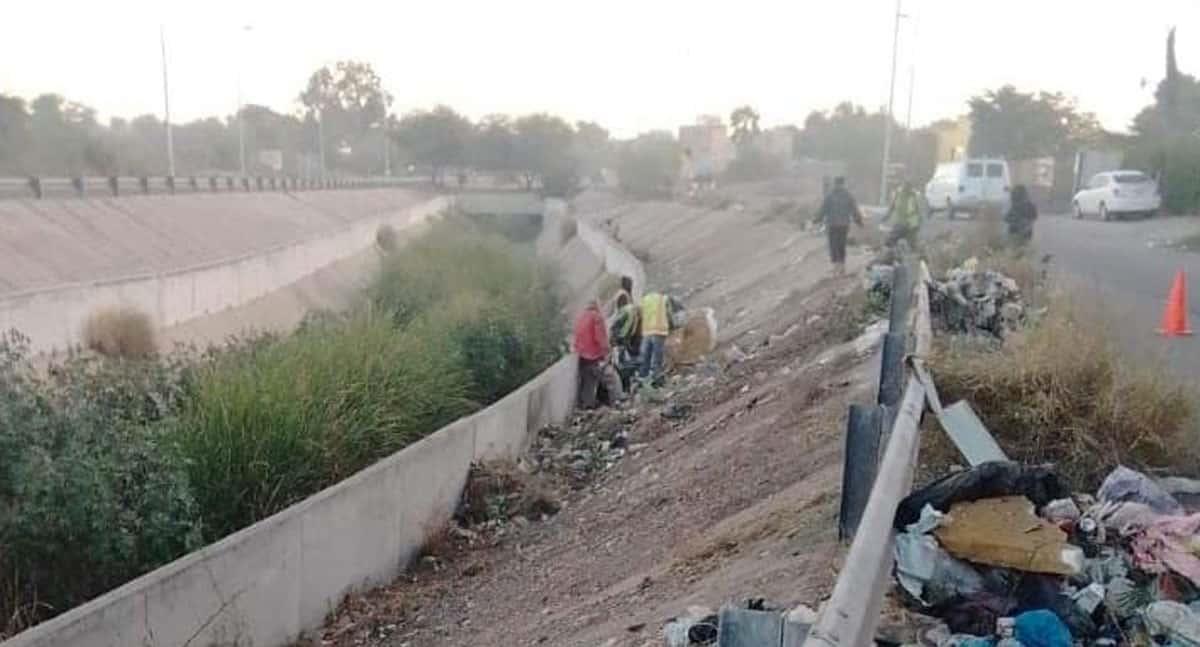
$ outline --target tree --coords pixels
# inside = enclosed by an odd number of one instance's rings
[[[522,175],[527,189],[533,189],[539,179],[545,189],[548,182],[556,185],[554,189],[573,190],[578,178],[576,161],[570,153],[574,132],[570,125],[560,118],[541,113],[521,117],[514,122],[514,164]]]
[[[1103,132],[1093,113],[1080,112],[1074,103],[1058,92],[1021,93],[1010,84],[970,99],[971,139],[969,145],[970,154],[980,156],[994,156],[1017,160],[1062,154],[1085,143],[1095,141]]]
[[[602,169],[613,166],[613,150],[609,131],[595,122],[577,121],[575,127],[575,132],[572,149],[573,155],[578,162],[580,176],[596,182],[600,177]]]
[[[30,116],[26,109],[25,101],[19,97],[0,94],[0,172],[8,174],[28,173],[27,157],[32,144],[30,128]]]
[[[730,121],[733,132],[730,138],[740,147],[744,146],[750,142],[754,136],[760,133],[760,114],[748,105],[744,105],[731,112]]]
[[[504,175],[516,172],[515,141],[515,134],[512,122],[506,115],[493,114],[483,117],[475,128],[470,156],[472,163],[476,167]]]
[[[432,183],[440,186],[444,183],[443,172],[446,166],[466,166],[474,128],[470,121],[447,106],[439,105],[431,111],[419,111],[410,113],[400,120],[394,135],[397,144],[407,152],[415,162],[430,166]]]
[[[305,90],[298,97],[308,117],[320,120],[327,159],[336,151],[348,148],[353,152],[371,139],[371,128],[384,127],[393,96],[383,89],[381,79],[370,64],[356,61],[338,61],[332,69],[328,66],[320,68],[311,75]],[[353,170],[366,171],[363,167],[369,160],[361,155],[336,165],[347,166]],[[334,160],[341,159],[333,155]]]
[[[1133,134],[1126,146],[1126,165],[1143,168],[1159,176],[1164,205],[1168,210],[1178,212],[1190,211],[1200,208],[1200,193],[1197,189],[1200,176],[1200,84],[1195,77],[1179,70],[1175,54],[1175,30],[1171,29],[1167,36],[1165,76],[1156,89],[1155,102],[1142,110],[1135,118],[1132,125]]]
[[[617,162],[617,173],[622,190],[629,195],[640,198],[670,197],[679,173],[681,150],[679,144],[669,132],[650,132],[642,135],[633,140],[622,145]]]

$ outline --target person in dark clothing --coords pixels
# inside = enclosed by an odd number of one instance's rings
[[[1010,243],[1017,247],[1024,247],[1032,240],[1034,222],[1038,216],[1037,209],[1030,198],[1026,185],[1016,185],[1013,189],[1011,195],[1011,205],[1005,216],[1005,220],[1008,225],[1008,232]]]
[[[818,212],[816,219],[825,223],[828,240],[830,257],[836,275],[844,274],[846,249],[849,228],[852,221],[859,227],[863,227],[863,219],[856,201],[846,188],[844,177],[837,177],[834,181],[834,187],[824,199]]]

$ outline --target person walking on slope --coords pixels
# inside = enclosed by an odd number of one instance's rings
[[[610,402],[615,402],[625,399],[619,377],[609,363],[610,351],[607,327],[598,300],[592,300],[575,321],[573,338],[575,351],[579,357],[579,385],[578,400],[580,408],[591,409],[597,405],[599,384],[604,384]]]
[[[892,223],[892,228],[886,242],[887,247],[892,248],[901,240],[906,241],[909,250],[915,250],[917,245],[921,223],[921,206],[920,197],[910,181],[906,180],[898,190],[890,206],[888,217]]]
[[[848,231],[852,220],[860,228],[864,226],[862,216],[856,201],[846,188],[844,177],[837,177],[834,181],[833,189],[825,196],[818,212],[816,219],[824,222],[828,239],[829,252],[835,275],[845,274],[845,262]]]
[[[642,300],[640,318],[641,347],[639,354],[639,378],[643,383],[656,381],[662,375],[666,340],[671,331],[671,303],[668,295],[652,292],[645,295]]]
[[[1026,185],[1018,184],[1012,190],[1010,207],[1004,218],[1008,225],[1009,242],[1015,247],[1022,248],[1029,244],[1032,238],[1034,222],[1038,216],[1038,211],[1030,198]]]

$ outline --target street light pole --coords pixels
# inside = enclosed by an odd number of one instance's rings
[[[881,204],[887,204],[887,181],[890,162],[890,153],[895,89],[900,21],[903,16],[902,11],[902,0],[897,0],[895,18],[888,105],[885,123],[883,154],[879,196]]]
[[[169,106],[168,68],[165,41],[165,28],[160,23],[160,44],[162,64],[163,82],[164,116],[168,170],[168,176],[173,178],[176,174],[173,145],[173,137]]]
[[[244,109],[242,89],[242,73],[240,65],[237,68],[236,78],[237,90],[237,111],[240,167],[241,176],[246,178],[247,172],[245,141],[245,134]],[[245,36],[242,36],[239,48],[244,55],[245,50]],[[244,25],[241,32],[248,32],[252,29],[252,25]],[[245,60],[243,55],[238,62],[240,64],[241,60]]]

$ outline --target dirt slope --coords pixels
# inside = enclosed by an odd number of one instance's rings
[[[667,403],[642,405],[628,428],[631,451],[581,489],[563,491],[564,510],[544,520],[510,524],[500,536],[440,543],[418,568],[393,586],[350,602],[315,644],[411,646],[518,645],[659,645],[661,624],[694,603],[711,607],[759,596],[781,605],[816,604],[831,588],[840,551],[835,532],[845,405],[873,397],[873,363],[844,343],[861,332],[861,302],[852,297],[855,279],[829,280],[822,240],[781,222],[762,222],[762,211],[711,211],[666,203],[634,206],[615,218],[621,240],[648,257],[651,281],[683,291],[689,306],[714,306],[722,322],[720,358],[675,377]],[[589,417],[559,434],[609,433],[621,413]],[[724,354],[734,344],[753,355],[743,361],[727,362]],[[863,264],[862,253],[851,256],[852,267]]]

